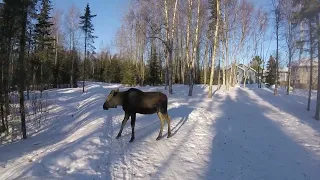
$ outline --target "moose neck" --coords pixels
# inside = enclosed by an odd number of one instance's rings
[[[123,104],[123,100],[124,92],[118,92],[115,96],[116,100],[116,104],[119,106],[122,106]]]

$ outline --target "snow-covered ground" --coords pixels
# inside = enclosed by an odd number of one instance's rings
[[[158,134],[160,125],[157,115],[137,115],[135,141],[129,144],[131,129],[129,120],[120,139],[115,139],[120,127],[124,114],[120,107],[106,111],[102,110],[102,105],[111,89],[118,87],[122,90],[128,89],[115,84],[97,83],[91,83],[86,87],[87,93],[82,93],[82,88],[56,90],[48,92],[53,103],[50,108],[50,115],[40,131],[29,136],[27,140],[0,146],[0,179],[129,179],[211,179],[270,179],[274,180],[281,179],[299,180],[304,179],[320,179],[320,122],[313,119],[315,104],[315,92],[313,92],[312,107],[310,112],[306,111],[307,93],[301,90],[295,91],[293,95],[287,96],[281,89],[278,97],[273,96],[272,91],[266,88],[258,89],[254,86],[249,86],[245,89],[240,87],[233,88],[229,92],[217,91],[212,99],[207,98],[207,87],[200,85],[194,86],[194,94],[191,98],[187,96],[189,86],[179,85],[174,85],[174,95],[168,95],[169,101],[169,114],[172,120],[171,126],[174,137],[166,138],[167,126],[164,127],[164,138],[159,141],[155,140]],[[155,91],[160,90],[164,92],[163,87],[140,87],[146,91]]]

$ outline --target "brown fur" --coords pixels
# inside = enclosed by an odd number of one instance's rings
[[[134,142],[134,130],[136,117],[136,113],[143,114],[152,114],[157,113],[160,121],[160,131],[158,136],[156,140],[161,139],[162,135],[163,127],[166,121],[168,124],[168,138],[171,137],[170,121],[171,120],[167,112],[168,99],[166,95],[160,92],[144,92],[138,89],[131,88],[126,91],[120,92],[119,93],[119,89],[112,90],[108,96],[103,106],[104,111],[110,108],[116,108],[117,106],[121,106],[125,113],[125,116],[122,122],[121,128],[117,136],[119,138],[127,121],[131,117],[132,136],[130,142]]]

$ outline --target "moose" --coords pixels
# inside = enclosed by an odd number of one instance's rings
[[[171,136],[170,122],[171,120],[168,114],[167,109],[168,103],[168,99],[166,95],[160,92],[144,92],[140,90],[135,88],[131,88],[125,91],[119,91],[119,88],[115,89],[116,90],[111,90],[106,100],[103,105],[103,110],[107,110],[110,108],[117,108],[117,106],[121,106],[125,113],[124,118],[121,125],[121,128],[116,138],[117,139],[121,137],[122,132],[125,125],[131,116],[131,123],[132,133],[131,138],[129,142],[133,142],[135,138],[134,133],[135,124],[136,118],[136,113],[143,114],[152,114],[157,113],[158,117],[160,121],[160,131],[158,136],[155,140],[160,140],[162,136],[163,128],[165,121],[167,122],[168,126],[168,131],[167,138],[170,138]]]

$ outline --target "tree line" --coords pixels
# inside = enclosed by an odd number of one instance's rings
[[[10,129],[8,120],[10,116],[15,116],[10,112],[15,103],[11,96],[13,93],[19,93],[19,102],[22,138],[27,138],[26,125],[26,111],[25,107],[27,102],[31,104],[30,93],[35,91],[39,92],[42,99],[43,91],[50,88],[71,87],[78,87],[77,81],[81,78],[88,78],[86,71],[88,59],[82,60],[82,42],[90,50],[95,49],[92,45],[94,36],[92,34],[93,27],[91,20],[94,16],[91,15],[89,4],[85,7],[83,14],[73,5],[66,14],[62,15],[62,11],[57,9],[53,9],[51,0],[4,0],[0,5],[0,49],[1,53],[0,64],[0,115],[1,119],[0,132],[9,132]],[[86,58],[91,54],[86,52]],[[84,35],[85,41],[81,40]]]

